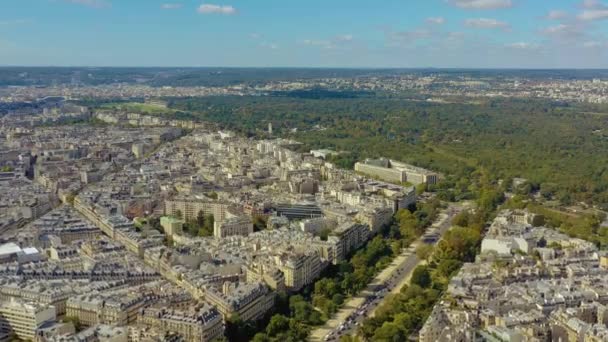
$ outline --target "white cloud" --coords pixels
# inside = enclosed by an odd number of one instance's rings
[[[261,35],[258,33],[250,33],[249,36],[249,38],[256,40],[261,38]]]
[[[576,17],[579,19],[585,21],[590,21],[608,19],[608,9],[591,9],[589,10],[585,10]]]
[[[589,9],[605,9],[608,7],[607,6],[603,4],[598,0],[583,0],[581,6],[582,8]]]
[[[183,8],[183,4],[179,3],[166,3],[161,5],[161,9],[170,10]]]
[[[572,25],[566,24],[558,24],[560,25],[551,26],[544,29],[541,32],[545,34],[552,35],[573,34],[577,34],[581,33],[579,29],[576,27]]]
[[[494,19],[486,18],[473,18],[469,19],[466,19],[464,23],[467,27],[482,29],[507,29],[511,26],[508,23]]]
[[[541,30],[541,34],[543,34],[549,37],[557,42],[564,43],[577,44],[587,36],[586,32],[582,26],[578,24],[558,24],[560,25],[550,26],[545,28]]]
[[[391,45],[409,45],[421,41],[431,39],[433,36],[433,31],[426,29],[417,29],[410,31],[390,31],[386,33]]]
[[[537,48],[538,46],[535,44],[530,43],[526,42],[514,42],[516,43],[507,44],[506,47],[516,49],[523,49],[521,50]]]
[[[465,9],[485,10],[500,9],[506,8],[510,8],[514,5],[511,0],[447,0],[448,3],[457,7]]]
[[[312,46],[316,46],[321,47],[325,49],[333,49],[339,47],[344,47],[350,45],[354,40],[354,36],[350,34],[345,34],[343,35],[339,35],[334,37],[329,40],[321,40],[307,39],[302,41],[303,44]]]
[[[349,34],[344,34],[346,35],[342,35],[335,37],[335,40],[339,42],[351,42],[353,39],[354,38],[353,35]]]
[[[440,25],[445,23],[445,18],[441,17],[430,17],[426,19],[426,22],[430,24],[435,24]]]
[[[109,2],[102,0],[64,0],[64,2],[91,7],[94,8],[102,8],[111,7],[111,5]]]
[[[548,34],[552,34],[561,33],[566,31],[570,29],[571,26],[570,25],[562,24],[558,24],[560,25],[552,26],[548,27],[542,30],[543,33]]]
[[[566,18],[568,16],[567,12],[559,10],[552,10],[547,14],[546,18],[549,19],[554,20],[558,20]]]
[[[580,6],[583,10],[582,12],[577,15],[577,19],[584,21],[592,21],[599,20],[608,19],[608,6],[604,4],[598,0],[583,0]]]
[[[214,14],[231,15],[236,14],[236,10],[233,6],[227,5],[205,4],[203,4],[198,7],[197,11],[202,14]]]
[[[274,43],[273,43],[263,42],[265,43],[261,43],[260,46],[266,48],[273,50],[276,50],[280,48],[278,44]]]

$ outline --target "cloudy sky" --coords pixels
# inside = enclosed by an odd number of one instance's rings
[[[0,0],[0,65],[115,66],[287,66],[320,67],[455,67],[478,68],[608,68],[608,0],[494,0],[211,0],[207,2],[184,0]]]

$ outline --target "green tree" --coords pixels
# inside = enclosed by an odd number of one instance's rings
[[[378,329],[377,329],[373,337],[373,341],[384,342],[401,342],[406,340],[406,337],[403,332],[395,323],[390,322],[386,322]]]
[[[227,338],[231,341],[247,341],[251,339],[255,334],[255,326],[249,321],[243,321],[238,315],[234,315],[226,320],[226,325],[225,334]]]
[[[67,323],[71,322],[74,326],[76,331],[78,332],[82,331],[83,327],[81,323],[79,318],[74,316],[67,316],[62,320]]]
[[[259,215],[255,215],[253,218],[254,231],[260,231],[266,229],[267,225],[267,217],[265,216]]]
[[[203,211],[201,210],[200,210],[197,215],[196,221],[199,227],[203,227],[205,224],[205,216]]]
[[[419,320],[414,317],[412,317],[411,313],[405,312],[399,312],[394,316],[394,320],[393,320],[396,326],[402,331],[406,332],[411,331],[416,328],[417,324],[418,324]]]
[[[337,293],[332,296],[332,302],[337,306],[342,305],[344,301],[344,297],[342,294],[338,293]]]
[[[416,249],[416,256],[417,256],[419,260],[429,260],[427,259],[431,256],[434,247],[430,244],[422,243]]]
[[[467,211],[463,211],[454,216],[452,220],[452,224],[456,226],[463,227],[467,227],[469,224],[469,212]]]
[[[448,278],[452,276],[460,267],[461,266],[461,262],[457,260],[451,259],[443,259],[438,262],[436,269],[437,274],[441,276],[441,277]]]
[[[425,191],[426,193],[427,188],[427,184],[425,183],[421,183],[417,185],[416,186],[416,194],[418,195],[422,195]]]
[[[423,288],[428,288],[431,284],[431,278],[428,266],[424,265],[418,265],[414,270],[411,277],[411,283],[419,286]]]
[[[271,341],[266,334],[260,332],[253,336],[252,342],[269,342]]]
[[[306,341],[310,332],[310,328],[301,322],[296,319],[290,319],[288,337],[288,341]]]
[[[270,321],[266,327],[266,334],[271,337],[277,336],[278,334],[289,330],[289,318],[279,314],[274,314],[270,320]]]
[[[204,216],[204,218],[203,227],[209,230],[213,231],[214,227],[214,216],[211,214]]]

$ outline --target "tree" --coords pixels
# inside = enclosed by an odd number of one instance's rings
[[[342,305],[344,301],[344,297],[342,294],[338,293],[335,293],[332,298],[332,302],[337,306]]]
[[[252,342],[270,342],[270,340],[266,334],[259,332],[261,333],[257,333],[252,340]]]
[[[266,327],[266,334],[271,337],[273,337],[288,330],[289,328],[289,318],[279,314],[274,314],[270,320],[270,321]]]
[[[207,229],[212,231],[214,227],[214,216],[211,214],[205,216],[203,226],[204,227]]]
[[[74,205],[75,195],[73,194],[70,194],[66,195],[65,199],[66,203],[70,205]]]
[[[472,261],[476,254],[478,244],[481,240],[481,236],[478,230],[470,228],[455,227],[445,233],[442,240],[439,241],[436,248],[436,253],[439,259],[453,259],[465,261]]]
[[[422,288],[428,288],[431,284],[431,278],[428,266],[424,265],[418,265],[414,270],[411,277],[411,283],[419,286]]]
[[[556,193],[557,189],[557,184],[551,183],[544,183],[542,184],[541,185],[540,192],[543,197],[548,200],[552,199],[553,197]]]
[[[76,331],[76,332],[80,332],[83,328],[79,318],[74,316],[68,316],[64,318],[63,321],[67,323],[71,322],[73,324]]]
[[[401,342],[406,340],[406,337],[401,329],[395,324],[391,322],[385,322],[380,328],[376,330],[372,340],[382,342]]]
[[[539,227],[544,225],[545,223],[545,217],[542,215],[534,215],[532,222],[532,225],[535,227]]]
[[[416,256],[421,260],[428,260],[428,259],[431,255],[433,251],[434,246],[425,243],[421,243],[416,249]]]
[[[290,319],[289,324],[288,340],[291,341],[306,341],[308,338],[309,333],[309,329],[307,326],[300,322],[296,319]]]
[[[201,210],[200,210],[197,215],[196,221],[199,227],[203,227],[205,223],[205,216],[203,211]]]
[[[183,214],[181,210],[177,210],[175,213],[175,217],[179,219],[183,219]]]
[[[422,195],[427,189],[427,184],[425,183],[421,183],[416,186],[416,194],[418,195]]]
[[[204,237],[208,237],[213,236],[213,230],[211,229],[206,228],[208,227],[202,227],[204,228],[200,228],[197,233],[197,236]]]
[[[331,278],[323,278],[315,282],[314,289],[314,293],[317,294],[322,295],[330,299],[333,295],[338,293],[339,289],[337,285],[335,280]]]
[[[323,241],[327,241],[328,238],[331,231],[329,228],[322,228],[317,234],[320,238]]]
[[[454,216],[452,220],[452,224],[456,226],[465,227],[469,226],[469,215],[468,211],[463,211]]]
[[[441,259],[437,265],[436,270],[437,274],[445,278],[449,278],[450,277],[460,268],[461,264],[461,262],[457,260],[451,259]]]
[[[248,321],[244,321],[236,314],[226,320],[226,337],[231,341],[243,341],[250,340],[255,333],[255,327]]]
[[[405,332],[407,332],[411,331],[416,328],[416,325],[417,321],[410,313],[404,312],[400,312],[395,315],[393,320],[396,326],[401,330]]]
[[[307,322],[310,318],[311,312],[314,310],[310,304],[304,300],[304,298],[300,295],[297,295],[290,297],[289,302],[290,309],[293,317],[298,321]]]
[[[267,225],[267,217],[260,215],[255,215],[253,218],[254,231],[260,231],[266,229]]]

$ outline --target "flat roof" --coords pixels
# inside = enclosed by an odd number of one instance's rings
[[[1,245],[0,246],[0,255],[8,255],[17,253],[22,251],[22,249],[16,244],[11,242]]]

